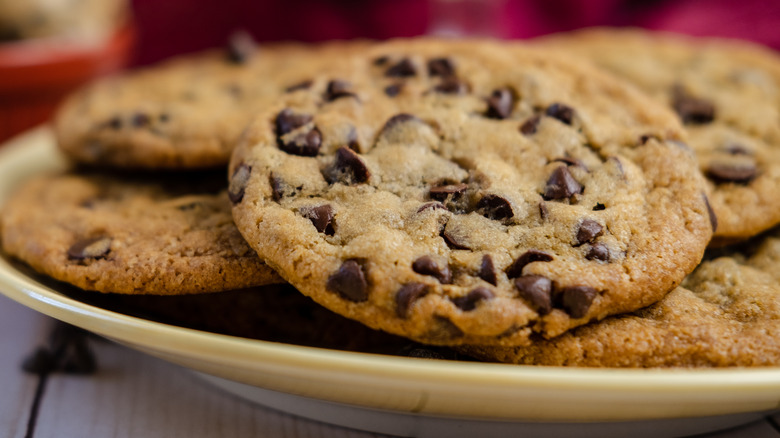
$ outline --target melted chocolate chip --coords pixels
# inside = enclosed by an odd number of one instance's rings
[[[488,254],[484,254],[482,258],[480,268],[478,274],[479,278],[493,285],[497,285],[497,277],[492,257]]]
[[[673,99],[672,106],[685,124],[706,124],[712,122],[715,116],[715,109],[714,104],[710,101],[692,96],[686,92],[682,86],[675,86],[673,90]]]
[[[229,62],[236,64],[244,64],[251,56],[255,49],[255,44],[250,34],[243,31],[232,33],[229,38],[226,50],[226,55]]]
[[[510,89],[504,88],[493,91],[491,95],[487,100],[488,108],[485,115],[489,118],[498,119],[505,119],[510,116],[514,105],[514,96]]]
[[[534,262],[549,262],[553,260],[552,256],[544,252],[536,250],[528,250],[517,258],[505,271],[509,279],[510,278],[514,278],[522,276],[522,269],[528,264]]]
[[[342,297],[350,301],[357,302],[362,302],[368,300],[368,284],[361,266],[356,260],[346,260],[337,271],[329,277],[326,283],[326,288],[331,291],[337,293]]]
[[[601,203],[597,203],[592,209],[592,211],[602,211],[606,209],[605,205]]]
[[[329,102],[340,98],[347,97],[352,97],[357,98],[357,95],[351,91],[351,85],[348,81],[340,80],[331,80],[328,84],[324,95],[324,99]]]
[[[494,298],[495,294],[489,289],[485,287],[477,287],[464,296],[456,297],[451,299],[455,306],[464,311],[473,311],[480,302]]]
[[[229,199],[234,205],[240,203],[243,199],[246,187],[250,179],[252,168],[245,163],[241,163],[234,171],[229,183],[228,194]]]
[[[561,305],[564,310],[568,314],[573,318],[581,318],[586,315],[594,300],[598,293],[593,287],[579,285],[581,286],[572,286],[564,288],[559,291],[561,301]]]
[[[592,245],[587,253],[586,252],[585,258],[590,260],[610,261],[610,252],[608,247],[604,243],[597,242]]]
[[[576,238],[577,240],[577,245],[582,245],[582,244],[591,242],[597,237],[603,234],[603,226],[596,221],[589,219],[584,219],[580,224],[578,229]]]
[[[512,218],[514,215],[510,202],[506,199],[498,195],[492,194],[488,194],[481,198],[477,205],[477,209],[486,217],[493,220],[503,220]]]
[[[416,283],[407,283],[401,287],[396,294],[396,312],[399,317],[403,318],[407,318],[411,309],[411,306],[418,300],[425,296],[428,292],[428,286],[421,283]]]
[[[289,93],[292,92],[309,89],[313,84],[313,80],[304,80],[304,81],[297,83],[287,87],[284,91]]]
[[[309,131],[295,135],[292,139],[284,140],[280,137],[278,139],[278,144],[280,149],[288,154],[302,156],[313,157],[317,155],[322,144],[322,134],[316,126]]]
[[[583,188],[573,177],[566,166],[559,166],[552,173],[546,184],[545,191],[543,196],[545,200],[567,199],[576,194],[582,193]]]
[[[110,252],[110,248],[112,241],[112,237],[100,236],[80,240],[73,244],[67,251],[68,260],[81,260],[89,258],[96,259],[103,258]]]
[[[333,221],[334,217],[333,208],[328,204],[311,207],[301,209],[301,214],[310,220],[318,232],[331,236],[335,234],[334,225]]]
[[[438,201],[443,202],[450,198],[456,198],[462,196],[466,191],[469,185],[460,183],[462,184],[452,184],[437,186],[431,188],[429,194],[430,198]]]
[[[329,183],[333,184],[339,182],[349,185],[363,183],[367,182],[370,176],[370,172],[360,156],[356,152],[346,147],[340,147],[336,152],[336,157],[332,165],[325,171],[325,176]]]
[[[708,213],[713,233],[717,230],[718,224],[717,216],[712,208],[708,198],[706,194],[702,194]]]
[[[520,127],[520,132],[525,135],[532,135],[537,132],[538,126],[541,120],[541,116],[537,115],[529,117]]]
[[[705,172],[708,178],[717,183],[726,183],[749,184],[758,174],[758,170],[754,163],[732,163],[712,162],[707,168]]]
[[[434,87],[434,91],[445,94],[454,94],[458,95],[467,94],[470,90],[470,86],[465,82],[461,80],[454,78],[447,78],[439,84]]]
[[[455,70],[454,65],[450,59],[441,57],[443,58],[438,58],[430,59],[427,64],[428,70],[428,75],[433,76],[449,77],[455,75]]]
[[[552,288],[552,282],[545,277],[537,275],[520,276],[515,279],[514,283],[520,297],[529,302],[536,312],[542,315],[548,314],[552,309],[552,300],[551,296]]]
[[[389,67],[385,72],[385,76],[390,77],[411,77],[416,75],[416,69],[413,63],[408,58],[404,58],[395,64]]]
[[[279,113],[275,119],[276,135],[280,137],[311,122],[314,118],[310,115],[304,114],[295,114],[291,109],[287,108]]]
[[[549,106],[545,112],[546,115],[556,119],[567,125],[571,125],[574,117],[574,109],[566,105],[559,103],[554,103]]]
[[[396,97],[402,91],[403,85],[404,84],[391,84],[384,88],[384,90],[385,94],[389,97]]]
[[[440,283],[445,284],[449,284],[452,279],[452,275],[448,266],[440,266],[431,256],[421,256],[414,261],[412,265],[413,272],[423,275],[431,276],[439,280]]]

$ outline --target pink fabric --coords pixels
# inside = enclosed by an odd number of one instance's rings
[[[140,35],[137,64],[145,64],[176,54],[222,45],[231,31],[240,28],[250,31],[259,41],[293,40],[312,41],[361,37],[382,39],[398,36],[422,35],[452,19],[475,22],[470,30],[481,33],[488,29],[495,37],[524,38],[595,25],[636,26],[700,35],[735,37],[759,42],[780,49],[780,0],[470,0],[474,4],[495,2],[498,6],[456,10],[442,2],[417,0],[134,0],[133,4]]]

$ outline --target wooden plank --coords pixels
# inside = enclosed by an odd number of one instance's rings
[[[8,437],[22,437],[26,434],[29,411],[32,404],[39,377],[34,375],[23,373],[20,368],[23,358],[33,351],[35,346],[45,342],[52,322],[49,318],[27,308],[3,296],[0,296],[0,361],[0,414],[0,430]]]

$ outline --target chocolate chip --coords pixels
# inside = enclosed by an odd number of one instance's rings
[[[103,124],[102,126],[115,130],[118,130],[122,128],[122,119],[117,116],[115,116],[110,119]]]
[[[711,225],[711,226],[713,233],[717,230],[718,224],[717,216],[712,208],[708,198],[706,194],[702,194],[708,212]]]
[[[421,283],[416,283],[408,283],[402,286],[396,294],[396,312],[399,317],[404,318],[408,318],[411,306],[418,300],[425,296],[428,292],[428,286]]]
[[[554,103],[549,106],[545,112],[546,115],[554,118],[558,120],[567,125],[571,125],[574,117],[574,109],[566,105],[559,103]]]
[[[440,233],[441,238],[442,237],[449,248],[459,250],[463,250],[470,249],[469,247],[463,244],[458,242],[456,238],[446,230],[446,225]]]
[[[519,294],[519,296],[529,302],[535,311],[541,315],[549,314],[552,309],[552,300],[551,296],[552,288],[552,282],[545,277],[537,275],[520,276],[514,280],[515,287]]]
[[[289,93],[301,90],[309,89],[313,84],[313,80],[304,80],[304,81],[297,83],[287,87],[284,91]]]
[[[579,245],[590,242],[597,237],[603,234],[603,226],[596,221],[589,219],[584,219],[580,224],[578,229],[576,238],[577,240],[577,245]]]
[[[276,134],[279,137],[295,130],[311,122],[314,118],[310,115],[304,114],[295,114],[291,109],[287,108],[279,112],[275,120]]]
[[[386,71],[384,76],[391,77],[411,77],[416,75],[416,69],[413,63],[408,58],[404,58],[397,63],[389,67]]]
[[[442,57],[443,58],[438,58],[430,59],[427,64],[428,70],[428,75],[433,76],[450,77],[455,75],[455,70],[454,65],[450,59]]]
[[[431,276],[438,279],[441,284],[449,284],[452,279],[452,275],[448,265],[441,266],[431,257],[426,255],[418,258],[412,263],[412,269],[417,273],[423,275]]]
[[[332,165],[325,171],[325,176],[329,183],[333,183],[340,182],[348,185],[363,183],[367,182],[370,176],[370,172],[360,156],[352,150],[346,147],[340,147],[336,152],[336,157]]]
[[[594,300],[598,293],[593,287],[579,285],[577,286],[571,286],[564,288],[559,291],[561,301],[561,305],[564,310],[568,314],[573,318],[580,318],[586,315]]]
[[[685,124],[706,124],[712,122],[715,116],[715,109],[714,104],[710,101],[692,96],[685,91],[683,87],[678,85],[673,88],[673,99],[672,106]]]
[[[417,209],[417,213],[420,213],[424,211],[428,210],[447,209],[444,205],[439,202],[429,202],[423,204]]]
[[[545,200],[567,199],[576,194],[582,193],[583,188],[573,177],[566,166],[558,166],[553,172],[547,182],[545,187],[545,191],[543,196]]]
[[[288,194],[289,188],[282,178],[275,176],[272,171],[269,176],[269,182],[271,186],[272,192],[272,197],[274,201],[278,202]]]
[[[333,208],[328,203],[323,205],[303,208],[300,211],[302,215],[310,220],[318,232],[331,236],[335,234],[334,225],[333,221],[334,217]]]
[[[540,202],[538,206],[539,208],[540,217],[543,221],[546,220],[549,216],[549,211],[547,207],[545,202]]]
[[[514,278],[522,276],[522,269],[528,264],[534,262],[549,262],[553,260],[552,256],[544,252],[537,250],[528,250],[517,258],[505,271],[509,279],[510,278]]]
[[[81,260],[89,258],[95,258],[93,259],[103,258],[110,252],[110,248],[112,241],[112,237],[99,236],[80,240],[73,244],[67,251],[68,260]]]
[[[404,84],[391,84],[384,88],[384,90],[385,94],[389,97],[394,97],[398,95],[402,91],[403,85]]]
[[[492,258],[489,254],[485,254],[482,258],[479,272],[478,273],[479,278],[493,285],[497,285],[497,277],[494,265]]]
[[[388,62],[390,58],[387,56],[379,56],[373,60],[373,64],[377,66],[380,66],[385,64]]]
[[[346,141],[347,147],[357,153],[361,152],[360,144],[358,136],[357,131],[353,126],[349,126]]]
[[[454,94],[458,95],[467,94],[470,90],[470,86],[465,82],[456,78],[447,78],[439,84],[434,87],[434,91],[445,94]]]
[[[538,126],[541,120],[541,116],[535,115],[530,117],[522,124],[520,128],[520,132],[525,135],[532,135],[537,132]]]
[[[326,288],[331,291],[338,293],[341,297],[354,302],[362,302],[368,300],[368,284],[361,266],[356,260],[346,260],[337,271],[329,277],[326,283]]]
[[[138,128],[142,127],[147,126],[151,123],[151,118],[147,114],[143,113],[135,113],[131,119],[131,123],[133,127]]]
[[[411,122],[415,122],[424,123],[423,121],[415,116],[408,114],[404,113],[400,113],[392,117],[386,121],[383,127],[380,132],[380,134],[393,128],[398,125],[405,123]]]
[[[309,131],[295,135],[292,139],[284,140],[280,137],[278,139],[279,148],[283,151],[289,154],[301,156],[313,157],[317,155],[322,144],[322,134],[316,126]]]
[[[514,215],[510,202],[506,199],[498,195],[492,194],[488,194],[481,198],[477,205],[477,208],[483,216],[493,220],[503,220],[512,218]]]
[[[473,311],[480,302],[494,298],[495,294],[489,289],[485,287],[477,287],[464,296],[456,297],[451,299],[455,306],[464,311]]]
[[[732,163],[712,162],[705,171],[708,178],[717,183],[726,183],[749,184],[758,174],[758,170],[754,163]]]
[[[240,203],[244,196],[246,187],[249,181],[252,168],[244,163],[241,163],[234,171],[229,183],[228,194],[229,199],[234,205]]]
[[[500,119],[505,119],[510,116],[514,105],[514,96],[510,89],[506,88],[502,88],[493,91],[491,95],[487,100],[488,108],[485,115],[489,118]]]
[[[592,211],[602,211],[606,209],[605,205],[601,203],[597,203],[592,209]]]
[[[460,196],[464,194],[468,188],[467,184],[459,183],[461,184],[452,184],[437,186],[431,188],[429,194],[430,198],[438,201],[445,202],[448,198],[452,199]]]
[[[744,146],[740,144],[730,144],[723,148],[724,151],[731,155],[740,155],[751,156],[754,154],[749,149]]]
[[[239,31],[230,35],[226,50],[227,60],[235,64],[244,64],[251,56],[255,49],[255,43],[250,34],[244,31]]]
[[[328,84],[324,95],[324,99],[329,102],[340,98],[347,97],[352,97],[357,98],[357,95],[351,91],[351,85],[348,81],[340,80],[331,80]]]
[[[591,260],[610,261],[610,252],[608,247],[604,243],[598,242],[593,244],[585,256],[586,259]]]

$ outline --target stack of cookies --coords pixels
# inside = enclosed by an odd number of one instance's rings
[[[311,298],[285,304],[327,310],[329,317],[310,321],[312,333],[341,329],[341,321],[394,335],[367,336],[358,349],[370,349],[372,343],[401,339],[436,347],[448,347],[476,359],[520,364],[630,367],[779,365],[780,353],[775,341],[780,333],[780,233],[771,229],[780,222],[780,199],[772,193],[780,184],[780,57],[745,43],[701,40],[629,30],[592,30],[525,43],[426,39],[257,47],[246,36],[234,38],[226,51],[204,54],[96,83],[69,99],[55,123],[59,147],[79,167],[67,173],[33,178],[2,210],[2,248],[42,273],[90,291],[139,295],[206,294],[225,297],[238,288],[271,301],[280,289]],[[222,315],[246,315],[247,306],[219,305]],[[270,318],[263,305],[252,307],[252,319]],[[293,287],[262,287],[284,281]]]

